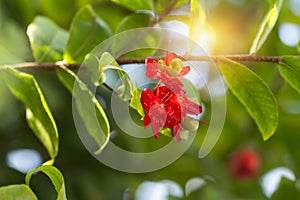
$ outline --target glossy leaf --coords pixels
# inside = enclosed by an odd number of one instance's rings
[[[283,0],[276,0],[271,10],[269,10],[267,14],[264,16],[263,20],[260,25],[260,27],[257,34],[256,35],[255,39],[254,39],[250,49],[250,54],[255,54],[261,47],[264,43],[274,27],[278,18],[282,5]]]
[[[268,87],[263,81],[260,77],[246,67],[236,62],[224,58],[217,63],[219,68],[224,76],[229,87],[231,91],[236,97],[243,105],[247,111],[256,123],[262,135],[263,140],[268,140],[275,132],[277,128],[278,124],[278,106],[276,101],[272,93]]]
[[[61,26],[67,27],[69,25],[74,14],[79,7],[79,0],[73,1],[75,0],[62,0],[64,1],[58,0],[50,0],[52,1],[46,0],[42,0],[44,1],[33,2],[29,3],[32,4],[36,7],[38,4],[41,13],[42,13],[52,19],[56,22]]]
[[[155,0],[155,7],[156,12],[162,13],[163,12],[168,8],[174,3],[175,3],[174,8],[176,8],[184,4],[186,4],[190,1],[188,0]]]
[[[279,71],[282,77],[300,94],[300,59],[293,56],[284,56],[282,59],[282,60],[278,66]]]
[[[65,47],[69,36],[68,32],[61,28],[56,25],[52,20],[42,16],[37,16],[34,20],[28,27],[27,31],[27,35],[28,35],[35,60],[39,62],[53,62],[57,61],[62,60]]]
[[[120,37],[114,39],[112,48],[115,55],[119,55],[119,50],[123,55],[122,56],[127,58],[146,57],[150,56],[157,50],[152,48],[145,49],[145,47],[149,47],[158,46],[156,45],[159,41],[159,36],[153,33],[154,31],[145,32],[144,29],[137,29],[139,28],[148,27],[153,21],[154,17],[148,13],[135,13],[130,15],[129,15],[122,20],[119,24],[116,30],[116,33],[120,33],[124,31],[131,30],[135,29],[135,33],[130,35],[128,34],[126,35],[126,39],[118,38]]]
[[[200,0],[191,0],[190,4],[190,9],[191,14],[190,21],[190,27],[189,38],[192,40],[189,44],[189,51],[191,51],[193,49],[193,45],[198,42],[204,30],[204,27],[206,19],[206,15],[205,11],[200,3]]]
[[[101,6],[95,6],[95,8],[94,8],[96,12],[103,20],[107,22],[108,26],[109,25],[113,32],[115,32],[116,29],[119,24],[125,17],[131,13],[131,11],[114,3],[110,1],[109,1],[101,3]],[[111,13],[115,13],[114,14],[112,18]]]
[[[134,11],[139,10],[153,10],[153,0],[111,0],[115,3],[129,9]]]
[[[28,38],[24,33],[24,31],[16,21],[8,18],[6,16],[6,12],[1,11],[0,14],[0,22],[1,26],[0,39],[0,64],[13,64],[17,63],[24,62],[25,59],[28,59],[29,55],[31,55],[31,50],[29,45],[28,44]],[[23,3],[27,3],[29,2],[23,1],[22,0],[22,5]],[[14,11],[16,10],[16,6],[12,6],[14,7]],[[20,15],[17,16],[20,17]]]
[[[96,85],[101,85],[105,80],[105,76],[100,74],[98,70],[99,63],[99,59],[96,55],[92,54],[87,54],[83,63],[84,68],[85,67],[87,74],[89,80]]]
[[[141,90],[138,88],[136,83],[134,82],[132,86],[133,88],[132,87],[133,92],[132,97],[130,101],[130,107],[131,107],[137,111],[141,116],[141,117],[145,117],[143,116],[145,115],[143,107],[140,100],[141,98]]]
[[[66,195],[64,179],[62,174],[61,173],[56,167],[47,165],[42,165],[44,166],[41,166],[28,172],[25,178],[25,181],[28,186],[29,186],[32,175],[38,172],[42,172],[49,177],[58,195],[57,200],[65,200],[67,199]]]
[[[19,184],[21,185],[10,185],[2,187],[0,187],[0,199],[7,200],[38,200],[36,196],[33,192],[28,186],[24,184]]]
[[[100,148],[95,152],[96,154],[100,153],[109,141],[110,131],[110,126],[106,115],[102,107],[98,101],[95,97],[83,82],[70,70],[65,67],[61,66],[57,72],[59,78],[65,87],[72,93],[75,103],[77,110],[87,130],[91,136],[95,141]]]
[[[104,52],[101,57],[99,63],[99,70],[102,82],[103,81],[105,81],[105,76],[104,72],[109,69],[112,70],[116,70],[120,78],[121,84],[118,88],[117,91],[120,95],[120,97],[126,101],[131,99],[132,93],[132,88],[130,78],[125,71],[120,68],[118,64],[112,56],[108,52]]]
[[[58,145],[59,147],[58,138],[58,131],[53,117],[47,103],[39,86],[37,82],[33,76],[29,74],[20,72],[9,67],[3,67],[0,71],[10,90],[19,100],[23,102],[26,108],[26,115],[27,121],[30,127],[41,142],[47,150],[51,158],[54,159],[58,152]]]
[[[111,31],[108,25],[101,19],[97,15],[89,4],[78,11],[72,21],[70,29],[70,36],[64,54],[64,59],[69,63],[79,63],[83,61],[86,54],[87,54],[95,47],[110,36],[111,36]]]
[[[117,33],[128,30],[141,27],[145,27],[149,26],[152,20],[153,20],[153,16],[150,15],[145,13],[135,13],[130,15],[129,15],[122,20],[119,24],[116,30]]]

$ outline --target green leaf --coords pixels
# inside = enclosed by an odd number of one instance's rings
[[[31,189],[26,185],[25,184],[21,184],[19,185],[12,185],[1,187],[0,188],[0,199],[7,200],[38,200],[38,199]]]
[[[254,119],[262,135],[263,140],[268,140],[275,132],[277,128],[278,124],[278,106],[276,101],[272,93],[266,84],[253,72],[246,67],[236,62],[224,58],[217,63],[219,68],[224,76],[229,87],[231,91],[243,105],[252,118]]]
[[[12,64],[17,63],[24,62],[24,60],[32,59],[31,56],[31,50],[28,44],[28,38],[19,24],[14,20],[6,16],[7,12],[6,13],[6,9],[4,13],[3,7],[1,7],[2,9],[0,12],[0,22],[1,26],[0,39],[0,64]],[[13,2],[9,2],[13,4],[12,7],[14,7],[14,11],[16,10],[16,6],[15,1]],[[22,1],[22,3],[25,2],[26,4],[26,1]],[[20,13],[18,13],[18,16],[20,16]]]
[[[75,16],[72,22],[70,30],[70,35],[64,55],[64,59],[69,63],[79,63],[83,61],[85,56],[89,52],[100,43],[106,39],[111,36],[111,31],[108,25],[101,19],[97,15],[89,4],[78,11]]]
[[[116,34],[128,30],[132,30],[136,29],[134,34],[130,35],[128,33],[126,39],[116,38],[113,42],[113,52],[117,52],[121,50],[126,54],[121,56],[128,58],[147,57],[153,54],[157,49],[149,48],[144,47],[150,47],[157,46],[159,36],[153,33],[153,31],[145,32],[144,29],[138,29],[136,28],[148,27],[152,22],[154,18],[152,15],[144,13],[136,13],[129,15],[122,20],[119,24],[116,30]],[[132,48],[134,49],[132,52]]]
[[[145,27],[149,26],[153,19],[153,16],[149,15],[151,14],[141,13],[136,13],[129,15],[122,20],[119,24],[116,30],[117,33],[128,30],[135,29],[133,28]]]
[[[281,61],[279,66],[278,64],[278,68],[281,75],[298,93],[299,95],[300,93],[300,59],[297,58],[293,56],[283,56],[282,60]]]
[[[2,7],[3,9],[5,8],[5,12],[1,12],[4,14],[9,14],[10,17],[6,19],[12,18],[10,19],[14,18],[14,21],[18,22],[21,25],[28,25],[37,14],[36,10],[36,6],[35,3],[32,2],[32,0],[17,0],[13,1],[9,1],[7,2],[2,1],[0,2],[5,4],[1,4],[5,7]]]
[[[41,166],[28,172],[25,178],[25,181],[28,186],[29,186],[32,175],[38,172],[42,172],[47,175],[50,179],[58,195],[57,200],[67,200],[65,188],[65,185],[63,176],[59,170],[56,167],[47,165],[42,165],[44,166]]]
[[[250,50],[250,54],[255,54],[261,47],[264,43],[274,27],[278,18],[282,5],[283,0],[276,0],[272,8],[264,17],[257,34],[251,46]]]
[[[92,54],[87,54],[83,63],[84,68],[85,67],[87,75],[92,83],[95,85],[101,85],[105,80],[105,75],[100,75],[99,70],[98,72],[99,62],[99,58],[95,55],[91,53]]]
[[[58,138],[58,131],[53,117],[47,103],[39,86],[37,82],[33,76],[29,74],[20,72],[16,70],[9,67],[2,67],[0,71],[10,90],[19,100],[23,102],[26,108],[26,115],[27,121],[30,127],[41,142],[47,150],[51,158],[54,159],[58,152],[58,145],[59,147]]]
[[[300,39],[298,42],[297,49],[299,53],[300,51]]]
[[[131,11],[112,2],[108,1],[109,2],[104,2],[100,5],[102,6],[97,6],[94,8],[99,17],[100,17],[105,21],[106,21],[108,24],[114,33],[118,25],[127,15],[131,13]],[[111,15],[113,12],[113,18]]]
[[[186,4],[190,1],[188,0],[155,0],[155,7],[156,12],[161,12],[159,13],[165,12],[166,8],[168,8],[175,2],[174,8],[176,8],[184,4]]]
[[[37,16],[34,20],[28,27],[27,32],[31,45],[33,52],[34,57],[37,62],[53,62],[57,61],[62,60],[67,41],[69,36],[68,32],[60,28],[51,20],[45,17],[41,16]]]
[[[119,76],[121,81],[121,85],[117,88],[119,94],[120,92],[120,96],[123,100],[127,101],[131,99],[132,93],[132,88],[130,78],[125,71],[120,68],[118,64],[112,56],[108,52],[104,52],[101,57],[99,63],[99,71],[102,78],[101,77],[101,81],[105,81],[105,77],[104,72],[109,69],[112,70],[116,70]],[[102,84],[101,82],[98,84]]]
[[[94,153],[99,154],[109,141],[110,131],[110,126],[106,115],[102,107],[98,101],[95,97],[83,82],[71,71],[62,65],[57,72],[59,78],[63,84],[72,94],[75,100],[75,104],[78,112],[87,130],[91,136],[95,141],[100,148]]]
[[[73,1],[75,0],[62,0],[64,1],[58,0],[45,0],[41,1],[32,1],[31,4],[33,4],[36,8],[37,4],[39,7],[39,11],[53,20],[63,27],[67,27],[70,23],[73,16],[77,9],[80,8],[78,4],[79,0]]]
[[[191,51],[194,47],[193,45],[198,42],[204,30],[204,27],[206,19],[206,15],[205,11],[200,4],[200,0],[191,0],[190,5],[190,10],[191,14],[190,19],[190,28],[189,37],[192,41],[189,42],[189,49],[190,53]]]
[[[132,97],[130,101],[130,107],[131,107],[137,111],[141,116],[141,117],[145,117],[143,116],[145,115],[143,107],[140,100],[141,96],[141,92],[143,92],[138,88],[136,83],[134,82],[132,86],[132,88],[133,92]]]
[[[153,0],[111,0],[115,3],[129,9],[134,11],[137,10],[153,10]]]
[[[173,132],[171,128],[162,128],[160,131],[160,133],[168,137],[173,137]]]

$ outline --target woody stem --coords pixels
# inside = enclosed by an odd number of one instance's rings
[[[178,59],[179,58],[185,61],[200,61],[215,62],[220,61],[220,60],[225,58],[230,59],[234,61],[241,62],[255,62],[276,63],[280,63],[282,59],[282,56],[267,56],[245,55],[223,55],[201,56],[186,56],[182,55],[182,56],[178,55]],[[20,63],[12,65],[9,66],[16,69],[32,70],[37,71],[52,71],[58,69],[59,65],[64,65],[68,68],[72,70],[79,70],[82,65],[82,63],[72,64],[67,64],[62,61],[58,61],[60,62],[50,63],[46,63],[30,62]],[[129,59],[121,58],[116,59],[116,60],[120,65],[125,64],[140,64],[145,63],[145,58],[133,58]],[[164,56],[156,56],[158,57],[154,57],[151,59],[158,60],[160,59]],[[300,55],[298,55],[294,57],[296,57],[300,59]],[[1,65],[0,68],[2,67]]]

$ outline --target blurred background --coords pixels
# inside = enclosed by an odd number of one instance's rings
[[[60,132],[60,151],[55,164],[64,175],[68,199],[74,200],[87,199],[207,199],[279,199],[283,197],[290,199],[300,198],[300,152],[299,148],[300,134],[300,96],[279,75],[275,64],[261,63],[244,63],[268,83],[278,101],[279,107],[279,126],[274,136],[264,143],[255,124],[243,107],[229,91],[225,94],[227,99],[227,111],[225,124],[220,138],[210,154],[201,160],[197,157],[207,128],[205,124],[201,124],[195,140],[187,152],[176,161],[163,169],[154,172],[142,174],[131,174],[117,171],[102,164],[87,151],[77,135],[72,116],[72,97],[59,81],[55,73],[47,71],[31,72],[38,80],[52,111]],[[12,64],[33,60],[29,42],[25,31],[36,15],[45,15],[67,30],[76,11],[85,4],[91,3],[98,14],[110,27],[115,32],[119,22],[133,11],[107,0],[0,0],[0,64]],[[204,1],[207,18],[202,44],[208,54],[247,54],[263,17],[272,4],[273,0],[212,0]],[[0,186],[16,183],[23,183],[27,170],[38,166],[49,158],[47,153],[26,123],[24,106],[10,93],[3,80],[0,80]],[[285,0],[277,24],[258,55],[298,55],[297,46],[300,36],[300,0]],[[170,140],[163,136],[157,141],[152,138],[141,142],[122,135],[116,126],[117,136],[112,139],[115,143],[128,149],[140,148],[144,151],[150,151]],[[39,199],[55,199],[56,193],[48,178],[42,174],[38,174],[33,177],[31,184]],[[178,21],[172,21],[172,27],[188,33],[188,26]],[[110,96],[106,91],[102,91],[102,99],[107,105],[107,112],[110,118]],[[205,92],[200,90],[200,95],[206,110],[210,109],[209,98]],[[173,12],[189,16],[187,4]],[[209,120],[208,114],[202,119]]]

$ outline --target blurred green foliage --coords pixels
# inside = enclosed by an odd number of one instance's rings
[[[198,155],[207,127],[205,124],[201,124],[196,139],[186,153],[175,162],[163,169],[154,172],[142,174],[131,174],[117,171],[102,164],[87,152],[76,133],[72,115],[72,97],[59,81],[54,72],[32,72],[38,81],[52,111],[60,133],[60,150],[55,164],[61,171],[65,179],[67,197],[72,200],[89,199],[128,199],[133,199],[136,189],[142,182],[147,180],[158,181],[168,179],[176,182],[183,188],[188,180],[193,177],[210,177],[214,181],[207,181],[207,184],[192,193],[185,199],[266,199],[260,184],[261,177],[268,171],[279,166],[285,166],[293,171],[297,180],[300,176],[300,153],[299,149],[300,133],[300,98],[298,93],[280,76],[275,64],[265,63],[243,63],[254,71],[270,86],[279,104],[279,126],[275,134],[270,140],[263,142],[255,124],[243,107],[230,92],[227,92],[227,113],[224,128],[221,136],[213,150],[207,157],[199,160]],[[110,28],[113,34],[135,24],[129,21],[139,14],[145,17],[140,27],[148,23],[148,15],[135,13],[135,9],[151,9],[151,13],[156,10],[161,14],[169,4],[165,1],[156,1],[152,4],[134,4],[137,0],[125,4],[120,1],[96,0],[0,0],[0,64],[11,64],[34,60],[26,33],[27,27],[37,15],[43,15],[50,18],[62,28],[68,30],[75,14],[84,4],[91,3],[97,14]],[[216,45],[212,48],[211,54],[243,54],[248,52],[257,31],[265,14],[271,7],[273,1],[267,0],[212,0],[206,2],[206,23],[212,27],[216,35],[215,41]],[[0,186],[24,182],[25,175],[7,166],[7,153],[11,150],[22,148],[36,149],[42,156],[45,161],[48,157],[47,152],[31,132],[25,120],[25,112],[22,104],[10,93],[3,80],[0,79],[0,149]],[[259,55],[298,55],[296,46],[288,46],[281,41],[278,34],[281,23],[289,22],[297,24],[300,30],[300,16],[293,13],[291,9],[293,0],[285,0],[278,21],[270,35],[260,50]],[[258,175],[251,179],[237,179],[232,176],[228,167],[228,159],[233,152],[238,151],[243,148],[253,148],[261,155],[262,165]],[[147,152],[157,149],[170,140],[166,137],[160,136],[159,140],[149,139],[142,141],[123,135],[112,120],[110,125],[119,133],[112,141],[118,145],[127,149]],[[47,200],[56,198],[56,193],[48,179],[42,173],[32,177],[31,185],[38,198]],[[284,197],[291,199],[300,193],[295,181],[290,182],[283,179],[279,189],[274,195],[274,199],[280,199]],[[202,100],[208,112],[212,106],[206,90],[200,91]],[[109,111],[110,96],[105,89],[99,88],[104,99],[108,105],[107,114],[109,119],[113,118]],[[202,120],[209,121],[209,112]],[[180,5],[186,1],[177,1]]]

